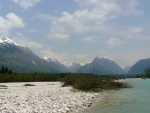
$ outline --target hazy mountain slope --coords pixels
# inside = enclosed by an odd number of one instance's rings
[[[127,73],[129,71],[131,67],[132,66],[126,66],[123,70]]]
[[[79,63],[74,63],[76,62],[72,63],[71,65],[66,66],[69,71],[70,72],[75,73],[79,73],[79,69],[81,68],[81,64]]]
[[[64,64],[57,60],[49,57],[50,56],[45,56],[44,59],[48,61],[53,67],[54,69],[58,69],[59,71],[63,73],[66,72],[78,73],[79,70],[81,66],[80,63],[76,63],[68,64],[69,65],[65,64]]]
[[[81,73],[90,73],[104,75],[108,75],[112,74],[110,75],[117,74],[123,74],[125,73],[118,64],[114,63],[116,62],[107,58],[102,58],[96,57],[91,63],[87,64],[86,65],[81,67],[80,70]]]
[[[54,68],[52,69],[60,70],[58,71],[62,73],[69,72],[69,69],[64,65],[57,60],[56,59],[52,59],[48,57],[44,57],[45,60],[49,62],[49,64]]]
[[[145,69],[150,68],[150,58],[146,59],[144,59],[140,60],[133,65],[128,72],[127,75],[138,75],[145,74]]]

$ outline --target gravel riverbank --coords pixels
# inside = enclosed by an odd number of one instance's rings
[[[28,82],[30,83],[0,83],[0,113],[74,113],[78,112],[82,109],[83,110],[89,107],[91,107],[93,100],[97,98],[101,99],[103,98],[103,94],[101,93],[91,93],[76,91],[70,87],[61,87],[62,84],[59,82]]]

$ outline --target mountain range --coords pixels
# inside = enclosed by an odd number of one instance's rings
[[[5,66],[13,70],[13,72],[22,73],[32,73],[36,72],[41,73],[57,73],[72,72],[76,73],[79,68],[80,68],[80,64],[78,63],[73,63],[72,65],[68,66],[63,65],[63,64],[58,61],[54,59],[52,59],[48,57],[44,57],[43,59],[39,57],[35,54],[27,47],[20,45],[16,43],[7,37],[6,36],[2,36],[0,39],[0,66]]]
[[[126,73],[115,61],[108,58],[102,57],[103,58],[95,57],[95,59],[90,63],[86,64],[82,66],[81,65],[80,63],[72,63],[72,65],[67,66],[58,61],[58,60],[47,57],[41,58],[32,52],[29,48],[18,44],[11,40],[7,37],[6,36],[2,36],[0,39],[0,66],[5,66],[13,70],[13,72],[22,73],[32,73],[36,72],[41,73],[63,73],[67,72],[78,73],[89,73],[103,75],[108,75],[125,74],[131,75],[144,74],[146,68],[150,68],[150,59],[144,59],[139,61],[134,65],[130,68],[131,67],[128,67],[124,70],[129,71]]]
[[[66,72],[77,73],[81,66],[79,63],[73,63],[69,65],[65,65],[59,62],[58,60],[47,57],[44,57],[44,59],[50,63],[53,67],[54,68],[59,70],[59,72],[64,73]]]

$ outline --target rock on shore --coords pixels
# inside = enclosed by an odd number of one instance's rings
[[[87,93],[83,92],[75,91],[70,87],[61,87],[62,84],[59,82],[31,82],[29,83],[0,83],[0,113],[61,113],[78,112],[79,109],[84,109],[91,106],[92,104],[92,100],[102,94],[98,93]],[[27,84],[29,85],[24,85]]]

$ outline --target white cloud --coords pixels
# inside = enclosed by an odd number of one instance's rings
[[[51,21],[56,19],[57,18],[51,15],[42,13],[39,13],[35,16],[31,18],[33,19],[46,20],[50,20]]]
[[[1,16],[0,17],[0,27],[1,33],[2,31],[5,35],[5,33],[8,34],[9,34],[9,30],[13,28],[24,28],[25,27],[25,23],[22,18],[13,13],[9,13],[5,16],[7,17],[5,18]]]
[[[52,33],[47,36],[49,37],[61,40],[66,40],[70,37],[69,36],[68,34],[62,34],[56,33],[52,34]]]
[[[127,34],[127,38],[130,39],[134,38],[130,35],[128,34]]]
[[[25,9],[28,9],[34,6],[39,2],[42,0],[10,0],[12,1],[16,4],[20,6]]]
[[[118,45],[122,43],[122,41],[120,39],[116,38],[111,38],[106,41],[107,46],[111,48]]]
[[[16,33],[17,37],[23,38],[25,36],[21,33],[18,32]]]
[[[41,54],[43,58],[45,57],[49,57],[53,59],[59,60],[60,62],[60,58],[59,55],[57,55],[53,52],[49,50],[48,50],[44,49],[46,50],[41,50],[40,54]]]
[[[87,38],[83,38],[83,41],[91,43],[96,43],[96,42],[95,38],[91,37],[85,37]]]
[[[52,24],[49,34],[50,39],[51,38],[62,39],[62,40],[77,36],[88,37],[86,36],[97,34],[97,35],[101,34],[102,31],[103,33],[103,27],[104,27],[106,22],[111,20],[120,16],[138,16],[143,14],[144,12],[141,10],[137,8],[139,4],[137,1],[138,0],[126,0],[122,1],[118,0],[73,0],[76,2],[80,5],[80,9],[76,11],[72,14],[70,14],[67,12],[63,12],[61,17],[58,18],[53,21]],[[55,37],[55,34],[60,34],[63,36],[64,33],[65,37],[67,33],[67,37],[63,38],[58,38],[58,36],[56,35]]]
[[[39,49],[43,48],[42,44],[39,43],[34,41],[30,41],[26,40],[28,41],[24,42],[25,45],[30,48],[35,49]]]
[[[143,28],[141,27],[134,27],[130,29],[130,32],[133,33],[139,33],[143,32]]]
[[[147,37],[147,36],[141,33],[144,31],[143,28],[144,27],[130,27],[126,36],[127,36],[128,39],[134,39],[139,40],[150,39],[148,38]]]
[[[43,48],[43,45],[38,42],[34,41],[31,40],[27,38],[21,33],[16,33],[16,37],[12,39],[14,40],[14,41],[21,45],[23,45],[30,48],[30,49],[35,50],[37,49],[38,50]]]
[[[34,29],[29,29],[28,31],[32,33],[35,33],[37,31]]]
[[[137,7],[140,3],[139,4],[138,0],[122,0],[124,1],[116,0],[73,0],[75,1],[82,7],[80,8],[85,8],[89,10],[93,10],[93,8],[97,10],[100,9],[104,12],[104,14],[112,13],[117,16],[118,15],[131,15],[133,14],[137,16],[145,13],[141,10],[137,9]]]

